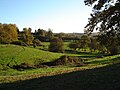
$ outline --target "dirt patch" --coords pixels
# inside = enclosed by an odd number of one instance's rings
[[[62,65],[66,66],[65,65],[75,66],[80,67],[78,66],[83,66],[84,65],[84,61],[80,58],[75,56],[69,56],[63,55],[65,56],[61,56],[60,58],[55,60],[51,62],[41,63],[40,65],[40,63],[32,65],[27,63],[22,63],[19,65],[15,65],[11,68],[16,69],[22,71],[22,70],[29,69],[42,68],[47,68],[57,66]]]
[[[84,64],[82,59],[78,57],[74,56],[69,56],[63,55],[65,56],[61,56],[60,58],[53,61],[52,62],[42,63],[42,65],[52,66],[65,65],[79,65],[80,66]]]

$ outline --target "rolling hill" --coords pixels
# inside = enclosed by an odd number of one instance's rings
[[[12,45],[0,45],[0,64],[5,64],[5,65],[9,63],[11,61],[12,61],[11,64],[13,63],[14,65],[16,61],[17,64],[25,63],[34,64],[32,63],[39,62],[47,62],[55,59],[60,57],[60,56],[64,54],[58,53],[54,53],[46,51],[43,51],[38,49],[27,47]]]

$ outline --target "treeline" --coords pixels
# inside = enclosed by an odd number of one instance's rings
[[[73,40],[79,40],[80,38],[80,36],[72,34],[62,33],[63,32],[59,33],[53,33],[51,29],[49,28],[48,30],[40,29],[34,31],[36,32],[31,32],[31,30],[33,29],[29,28],[28,27],[29,31],[35,39],[38,39],[43,42],[49,42],[55,37],[63,38],[61,39],[64,41],[73,41],[71,40],[75,41]],[[22,39],[23,39],[22,34],[23,34],[25,30],[24,29],[27,29],[25,28],[24,27],[23,31],[20,31],[19,33],[19,37],[17,38]]]
[[[39,41],[46,42],[50,42],[54,37],[58,37],[63,39],[63,41],[79,40],[79,37],[72,34],[58,33],[55,34],[55,32],[54,34],[50,28],[48,30],[40,29],[34,31],[36,32],[32,32],[32,29],[30,28],[23,28],[22,32],[21,30],[20,32],[18,28],[15,24],[4,24],[0,23],[0,43],[6,44],[9,43],[15,43],[15,41],[21,41],[21,42],[23,41],[26,45],[30,45],[39,40]]]
[[[72,41],[69,45],[69,47],[75,49],[73,50],[79,49],[83,49],[81,50],[86,51],[88,49],[92,52],[98,52],[110,54],[115,55],[116,54],[120,54],[120,37],[114,37],[110,34],[111,35],[101,34],[94,37],[91,37],[87,35],[85,35],[81,36],[80,40],[73,42]]]
[[[93,37],[94,36],[89,36],[84,34],[80,36],[75,35],[73,34],[59,33],[57,34],[53,33],[51,29],[46,30],[40,29],[34,31],[33,33],[31,28],[23,28],[23,31],[19,31],[18,27],[14,24],[1,24],[0,22],[0,43],[3,44],[12,44],[28,46],[32,45],[33,47],[40,46],[41,44],[41,42],[50,42],[49,51],[56,52],[64,52],[65,50],[64,45],[64,41],[68,41],[72,43],[69,44],[69,48],[71,48],[75,50],[76,51],[78,49],[83,49],[81,50],[86,51],[88,49],[92,52],[98,51],[103,53],[116,54],[120,53],[120,34],[117,34],[117,35],[111,32],[106,34],[102,33],[103,34],[99,34]]]

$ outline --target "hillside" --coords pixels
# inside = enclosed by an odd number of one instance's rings
[[[36,62],[43,62],[43,61],[45,62],[53,60],[60,57],[62,54],[58,53],[54,53],[40,50],[38,49],[27,47],[12,45],[0,45],[0,64],[5,64],[5,65],[11,61],[12,60],[11,64],[13,63],[14,65],[16,61],[17,63],[18,64],[23,63],[27,63],[32,64]]]
[[[85,65],[76,67],[74,66],[60,66],[44,68],[30,69],[19,71],[15,69],[11,69],[1,70],[0,73],[0,90],[10,90],[8,89],[17,90],[34,90],[32,89],[39,90],[117,90],[120,88],[119,83],[120,85],[120,55],[98,57],[97,56],[101,54],[93,54],[79,53],[77,54],[67,54],[73,56],[78,56],[83,59],[83,58],[87,61],[83,62],[85,63]],[[11,64],[15,65],[15,62],[17,62],[17,64],[24,63],[35,64],[33,63],[40,62],[44,62],[51,61],[62,56],[65,54],[57,53],[52,53],[47,51],[43,51],[38,49],[27,47],[12,45],[0,45],[0,65],[6,65],[12,60]]]
[[[6,83],[0,84],[0,89],[3,90],[10,90],[8,89],[17,90],[34,90],[32,89],[39,90],[119,90],[120,86],[119,87],[120,83],[120,56],[114,57],[115,56],[111,57],[107,57],[106,59],[101,59],[95,62],[93,59],[93,63],[92,62],[90,63],[94,64],[98,66],[103,64],[109,64],[109,65],[102,67],[97,68],[93,68],[91,69],[87,66],[89,69],[87,69],[81,70],[81,69],[77,71],[71,72],[69,72],[65,74],[62,73],[58,75],[54,75],[54,74],[51,76],[47,75],[43,77],[36,77],[36,75],[33,76],[31,75],[33,77],[35,76],[36,78],[34,79],[21,81],[11,83]],[[17,79],[19,78],[17,77],[13,78],[15,77],[11,77],[13,76],[9,77],[9,82],[12,80]],[[27,77],[27,78],[31,76],[22,76],[23,79]],[[6,80],[6,76],[5,79],[3,80]],[[111,62],[113,64],[110,64]]]

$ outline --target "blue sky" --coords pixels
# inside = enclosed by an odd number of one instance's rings
[[[0,0],[0,12],[1,10],[0,17],[0,22],[3,23],[12,23],[17,25],[20,30],[21,30],[25,27],[29,27],[32,28],[33,32],[36,28],[36,30],[39,28],[43,29],[48,30],[48,28],[50,28],[54,31],[52,32],[64,32],[66,33],[71,32],[69,33],[77,32],[79,33],[84,32],[84,27],[87,23],[87,21],[90,16],[91,15],[89,15],[92,10],[90,7],[84,5],[84,0]]]

